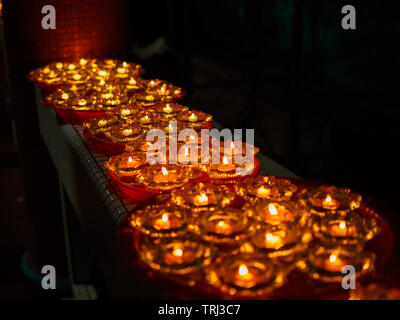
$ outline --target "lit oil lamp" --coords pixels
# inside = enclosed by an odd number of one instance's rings
[[[206,278],[207,282],[224,293],[238,297],[247,297],[260,296],[271,292],[276,288],[281,286],[284,282],[285,271],[275,266],[273,262],[263,255],[250,254],[240,254],[236,255],[219,256],[214,263],[209,266],[206,270]]]
[[[235,195],[226,185],[217,185],[210,183],[201,183],[189,184],[184,186],[184,187],[171,191],[171,201],[181,207],[189,209],[193,212],[207,211],[211,208],[218,207],[222,208],[231,204],[235,197]]]
[[[104,165],[110,171],[116,174],[120,178],[136,176],[139,172],[146,164],[145,159],[143,156],[133,153],[124,153],[119,155],[111,157]]]
[[[211,258],[212,252],[210,248],[204,246],[200,242],[188,239],[173,238],[171,239],[166,239],[163,241],[157,240],[156,242],[152,241],[145,241],[141,244],[139,253],[142,259],[152,268],[162,272],[183,275],[199,271],[204,266],[209,264]]]
[[[295,257],[295,255],[305,250],[307,241],[308,242],[312,239],[309,237],[302,237],[302,233],[300,229],[292,225],[284,224],[277,225],[265,225],[255,231],[251,238],[252,243],[259,251],[267,254],[271,258],[285,258],[287,262],[291,262]]]
[[[236,208],[226,207],[222,209],[217,209],[207,212],[205,211],[194,220],[194,230],[204,241],[221,245],[238,246],[249,236],[249,220],[242,210]]]
[[[200,128],[204,127],[207,123],[212,122],[212,116],[203,112],[196,110],[189,110],[181,112],[176,116],[178,120],[183,122],[184,124],[190,128]]]
[[[173,165],[169,165],[155,164],[149,166],[145,169],[141,173],[139,177],[140,182],[144,184],[147,188],[151,189],[162,190],[171,190],[176,188],[182,186],[190,180],[197,178],[201,175],[201,172],[192,170],[188,168],[180,167]]]
[[[321,186],[317,188],[312,190],[304,195],[300,201],[304,206],[309,207],[312,214],[317,214],[322,215],[328,212],[338,211],[345,214],[347,212],[356,209],[360,207],[362,197],[361,196],[350,191],[350,189],[344,188],[338,188],[334,186]]]
[[[355,211],[351,211],[345,215],[337,213],[321,217],[319,216],[315,216],[312,221],[312,229],[316,237],[325,242],[331,242],[345,244],[360,244],[371,239],[380,231],[375,219],[371,218],[363,218]]]
[[[252,173],[254,169],[254,162],[245,162],[241,164],[235,162],[235,160],[222,155],[220,156],[221,162],[220,164],[214,164],[214,159],[210,159],[211,164],[204,165],[206,171],[210,178],[214,180],[223,179],[241,179]]]
[[[295,221],[298,215],[298,211],[294,202],[290,201],[286,201],[276,202],[265,199],[261,199],[253,205],[249,204],[248,203],[244,205],[244,209],[249,216],[256,220],[260,222],[274,225],[282,223],[290,223]]]
[[[128,143],[137,141],[143,138],[144,133],[142,129],[141,128],[137,126],[133,126],[129,124],[123,123],[119,123],[121,124],[114,125],[111,129],[106,131],[105,134],[109,139],[115,142],[124,143]]]
[[[258,201],[258,199],[271,199],[278,201],[286,199],[290,199],[296,191],[297,187],[288,180],[283,178],[279,178],[266,176],[258,176],[256,177],[250,177],[235,185],[235,189],[238,194],[242,196],[245,200],[249,202],[254,203]]]
[[[246,149],[252,150],[254,156],[259,152],[259,148],[241,141],[225,141],[220,147],[221,154],[223,154],[228,157],[231,157],[237,155],[244,155],[247,153]]]
[[[154,106],[154,111],[162,116],[163,120],[164,118],[166,120],[177,117],[175,116],[180,113],[188,110],[188,107],[175,103],[169,102],[167,103],[162,103]]]
[[[300,270],[307,271],[313,279],[319,280],[325,282],[339,282],[343,280],[342,270],[347,265],[352,265],[356,269],[357,275],[371,271],[374,267],[375,255],[367,251],[362,251],[362,247],[356,246],[316,246],[308,249],[308,256],[306,260],[297,262]]]
[[[185,234],[187,226],[187,212],[183,209],[175,206],[167,205],[149,205],[142,209],[137,210],[134,215],[135,225],[138,228],[145,234],[152,238],[167,237],[175,237]]]
[[[87,122],[84,122],[83,125],[84,127],[94,134],[110,130],[113,126],[117,125],[119,122],[118,118],[114,115],[110,114],[105,116],[92,118],[92,119]]]

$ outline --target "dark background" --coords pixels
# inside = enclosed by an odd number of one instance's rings
[[[148,71],[147,77],[157,77],[172,81],[188,90],[189,95],[183,103],[212,114],[226,128],[254,128],[256,145],[267,155],[302,177],[347,186],[383,201],[395,210],[400,211],[397,182],[400,175],[398,150],[400,134],[398,127],[400,116],[398,79],[400,72],[399,36],[400,32],[400,1],[380,0],[345,1],[335,0],[214,0],[115,1],[126,3],[124,22],[117,29],[116,14],[109,10],[92,10],[89,4],[97,1],[53,0],[4,0],[4,32],[1,36],[0,70],[0,246],[3,263],[0,272],[10,275],[0,293],[0,298],[20,297],[20,283],[12,282],[19,274],[20,259],[27,246],[38,251],[54,250],[49,241],[48,230],[62,237],[60,221],[53,222],[54,212],[59,212],[56,174],[38,132],[32,85],[24,78],[30,69],[41,66],[48,57],[48,50],[57,50],[62,43],[45,41],[40,37],[47,34],[38,27],[41,5],[66,2],[82,3],[82,10],[88,10],[100,24],[109,23],[109,35],[87,38],[90,33],[78,28],[70,35],[77,39],[72,46],[85,46],[85,41],[97,42],[98,48],[87,55],[102,56],[101,43],[108,41],[108,48],[113,47],[108,56],[142,63]],[[349,3],[356,8],[357,30],[343,30],[341,8]],[[45,187],[55,191],[51,194],[42,194]],[[63,29],[59,22],[57,32]]]

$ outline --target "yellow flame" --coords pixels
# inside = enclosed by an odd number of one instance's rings
[[[122,64],[123,64],[123,67],[127,67],[127,62],[124,61]]]
[[[58,69],[62,69],[63,68],[63,64],[60,62],[59,61],[56,65],[57,70]]]
[[[125,68],[118,68],[117,71],[119,73],[125,73]]]
[[[272,235],[274,234],[268,233],[266,235],[266,240],[271,242],[275,242],[279,241],[279,237],[277,236]]]
[[[198,119],[196,115],[193,113],[189,116],[189,120],[192,121],[196,121]]]
[[[168,172],[166,168],[165,167],[161,167],[163,168],[160,170],[162,170],[162,174],[165,176],[168,175]]]
[[[136,84],[136,80],[132,78],[129,80],[129,84],[134,85]]]
[[[166,104],[166,105],[163,109],[164,112],[168,112],[167,113],[172,111],[172,109],[169,104]]]
[[[79,74],[75,74],[74,76],[73,74],[73,79],[76,80],[80,80],[81,79],[81,75]]]
[[[150,83],[151,86],[154,86],[155,84],[154,80],[151,80]]]
[[[128,161],[130,164],[133,160],[131,159],[133,158],[129,156]]]
[[[79,62],[81,65],[85,65],[87,62],[87,60],[82,58],[82,60],[81,58]]]
[[[332,198],[328,195],[327,195],[324,201],[327,203],[328,203],[332,202]]]
[[[78,104],[79,102],[79,105],[86,105],[86,100],[84,99],[80,99],[82,100],[79,100]]]
[[[346,223],[345,222],[341,222],[339,225],[340,230],[341,229],[345,229],[346,227]]]
[[[68,69],[70,70],[74,70],[75,69],[75,65],[73,64],[69,64]]]
[[[241,264],[239,267],[239,268],[238,272],[240,276],[246,276],[249,272],[247,266],[245,264]]]
[[[173,255],[178,256],[182,256],[183,254],[183,250],[180,248],[178,248],[173,251]]]
[[[168,222],[168,215],[164,213],[162,216],[162,221],[164,222]]]
[[[269,204],[268,209],[271,215],[277,215],[278,213],[276,208],[274,204]]]
[[[226,157],[223,157],[223,164],[229,164],[229,163]]]
[[[331,263],[335,262],[337,258],[336,255],[332,254],[333,255],[330,255],[329,259],[330,263]]]
[[[62,95],[62,99],[67,100],[69,97],[70,96],[66,93],[63,93]]]

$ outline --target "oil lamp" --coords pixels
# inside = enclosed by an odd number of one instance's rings
[[[90,132],[96,135],[98,133],[107,131],[111,129],[120,122],[118,118],[113,114],[107,114],[106,116],[98,117],[93,118],[88,121],[83,123],[83,125],[86,129],[90,130]]]
[[[287,200],[278,202],[271,200],[265,199],[261,199],[253,205],[246,203],[243,208],[249,216],[259,222],[269,224],[276,225],[282,223],[289,223],[294,222],[297,218],[299,214],[297,207],[295,202]]]
[[[345,244],[355,244],[362,243],[371,239],[380,231],[375,219],[361,217],[357,211],[352,211],[344,215],[339,213],[335,213],[324,216],[315,216],[312,220],[312,227],[314,235],[324,242],[331,242]]]
[[[360,207],[362,197],[360,195],[353,193],[350,189],[346,188],[338,188],[334,186],[320,186],[303,195],[301,199],[300,198],[300,203],[309,208],[312,214],[323,215],[330,212],[337,211],[344,214],[349,211],[356,209]]]
[[[165,164],[166,165],[159,164],[155,164],[149,166],[142,171],[139,176],[139,181],[144,184],[147,188],[151,189],[162,190],[171,190],[176,188],[182,186],[190,180],[193,179],[199,178],[202,172],[188,168]]]
[[[206,279],[208,283],[222,292],[237,297],[249,297],[260,296],[269,293],[284,283],[285,275],[285,271],[275,265],[271,259],[261,254],[240,254],[236,255],[222,255],[217,257],[215,261],[206,269]]]
[[[131,177],[136,176],[139,172],[146,164],[146,159],[141,154],[133,153],[123,153],[123,154],[112,156],[104,165],[108,170],[116,174],[116,176],[122,178],[127,177]]]
[[[241,196],[247,201],[253,203],[257,202],[259,198],[260,199],[272,199],[278,201],[286,199],[290,199],[296,191],[297,187],[288,180],[283,178],[279,178],[266,176],[258,176],[256,177],[250,177],[242,181],[235,185],[235,189],[237,193]]]
[[[188,110],[188,107],[176,103],[168,102],[166,103],[162,103],[154,106],[153,110],[160,115],[162,119],[168,120],[176,117],[176,115],[180,113]]]
[[[268,255],[271,258],[285,258],[289,263],[294,259],[296,255],[302,252],[306,249],[306,244],[310,238],[306,237],[302,237],[301,229],[289,224],[282,223],[278,225],[264,225],[257,228],[251,238],[251,242],[257,250]]]
[[[211,163],[211,164],[205,166],[208,174],[211,179],[224,179],[239,178],[243,178],[243,173],[247,173],[250,174],[254,169],[254,164],[250,163],[246,165],[246,163],[238,164],[233,161],[229,160],[226,156],[221,157],[222,161],[220,164],[215,164]],[[238,174],[237,171],[239,168],[242,169],[242,174]],[[243,172],[243,168],[245,172]]]
[[[241,209],[229,207],[219,208],[209,211],[204,211],[197,217],[195,217],[193,224],[194,230],[204,241],[220,245],[239,246],[249,235],[249,221],[247,217]]]
[[[203,127],[208,123],[212,122],[212,116],[203,112],[196,110],[187,110],[181,112],[177,115],[177,119],[182,122],[189,128],[194,128],[194,129]]]
[[[252,145],[245,142],[239,141],[225,141],[220,147],[220,153],[226,155],[224,156],[231,157],[237,155],[245,155],[246,153],[246,149],[248,149],[252,148],[253,150],[253,156],[254,156],[259,152],[259,148],[256,147]]]
[[[139,140],[143,138],[144,134],[144,132],[140,127],[125,123],[119,123],[121,124],[114,125],[111,129],[104,132],[106,136],[107,137],[111,140],[115,142],[121,143],[125,143],[134,142]]]
[[[208,265],[212,256],[211,248],[203,246],[200,242],[184,238],[169,238],[157,239],[155,240],[147,237],[140,245],[139,253],[143,261],[149,265],[152,269],[167,273],[182,275],[190,274],[201,269],[203,266]]]
[[[147,205],[144,209],[140,209],[136,211],[133,218],[135,221],[135,226],[140,229],[142,233],[154,238],[167,237],[176,237],[187,232],[187,210],[171,205],[156,205]]]
[[[372,253],[364,250],[359,246],[348,246],[326,245],[317,245],[308,249],[306,260],[299,261],[297,264],[300,270],[308,272],[311,278],[325,282],[339,282],[343,280],[343,275],[342,270],[346,265],[350,265],[354,267],[357,273],[357,277],[361,274],[372,271],[374,267],[375,255]]]
[[[235,197],[235,195],[226,185],[217,185],[210,183],[205,183],[201,182],[199,183],[189,184],[182,187],[171,192],[171,201],[181,207],[189,209],[193,212],[207,211],[215,207],[223,208],[231,204]]]

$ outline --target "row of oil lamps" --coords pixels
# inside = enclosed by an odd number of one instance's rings
[[[139,65],[115,60],[100,60],[82,59],[72,63],[54,63],[32,71],[27,78],[37,83],[45,93],[42,102],[57,111],[80,112],[90,116],[81,119],[90,137],[106,150],[110,145],[118,151],[105,165],[118,180],[130,186],[139,186],[165,193],[154,197],[152,202],[132,213],[130,225],[141,233],[135,244],[142,260],[155,270],[170,274],[190,284],[203,281],[229,295],[246,296],[263,295],[286,283],[286,277],[291,270],[298,269],[308,273],[312,279],[329,282],[342,280],[341,269],[348,264],[354,265],[360,274],[373,270],[375,255],[365,249],[365,243],[376,235],[379,229],[375,220],[360,215],[361,197],[345,189],[323,186],[316,189],[301,190],[287,180],[261,176],[231,180],[226,178],[237,178],[235,171],[240,165],[225,158],[226,154],[232,156],[245,149],[239,141],[223,144],[224,155],[220,164],[199,165],[202,154],[201,141],[194,140],[190,148],[183,148],[183,160],[175,164],[153,164],[145,157],[152,144],[144,140],[148,130],[158,128],[167,133],[172,130],[170,121],[176,121],[177,130],[188,128],[198,130],[211,127],[212,116],[176,103],[185,96],[184,90],[160,79],[145,80],[140,77],[145,70]],[[196,182],[205,171],[211,182]],[[169,161],[168,142],[164,159]],[[216,150],[213,144],[210,150]]]
[[[365,243],[374,237],[380,230],[374,218],[364,218],[359,212],[362,198],[346,189],[324,186],[314,189],[300,189],[286,180],[272,177],[258,176],[245,179],[233,186],[217,185],[210,183],[189,184],[157,197],[153,202],[132,213],[130,225],[141,231],[141,236],[135,243],[142,259],[152,268],[164,273],[173,274],[181,280],[191,284],[203,281],[229,295],[244,296],[264,295],[285,284],[288,273],[294,269],[307,272],[311,278],[325,282],[338,282],[343,278],[342,269],[345,265],[353,265],[359,274],[371,271],[374,266],[375,254],[364,249]]]

